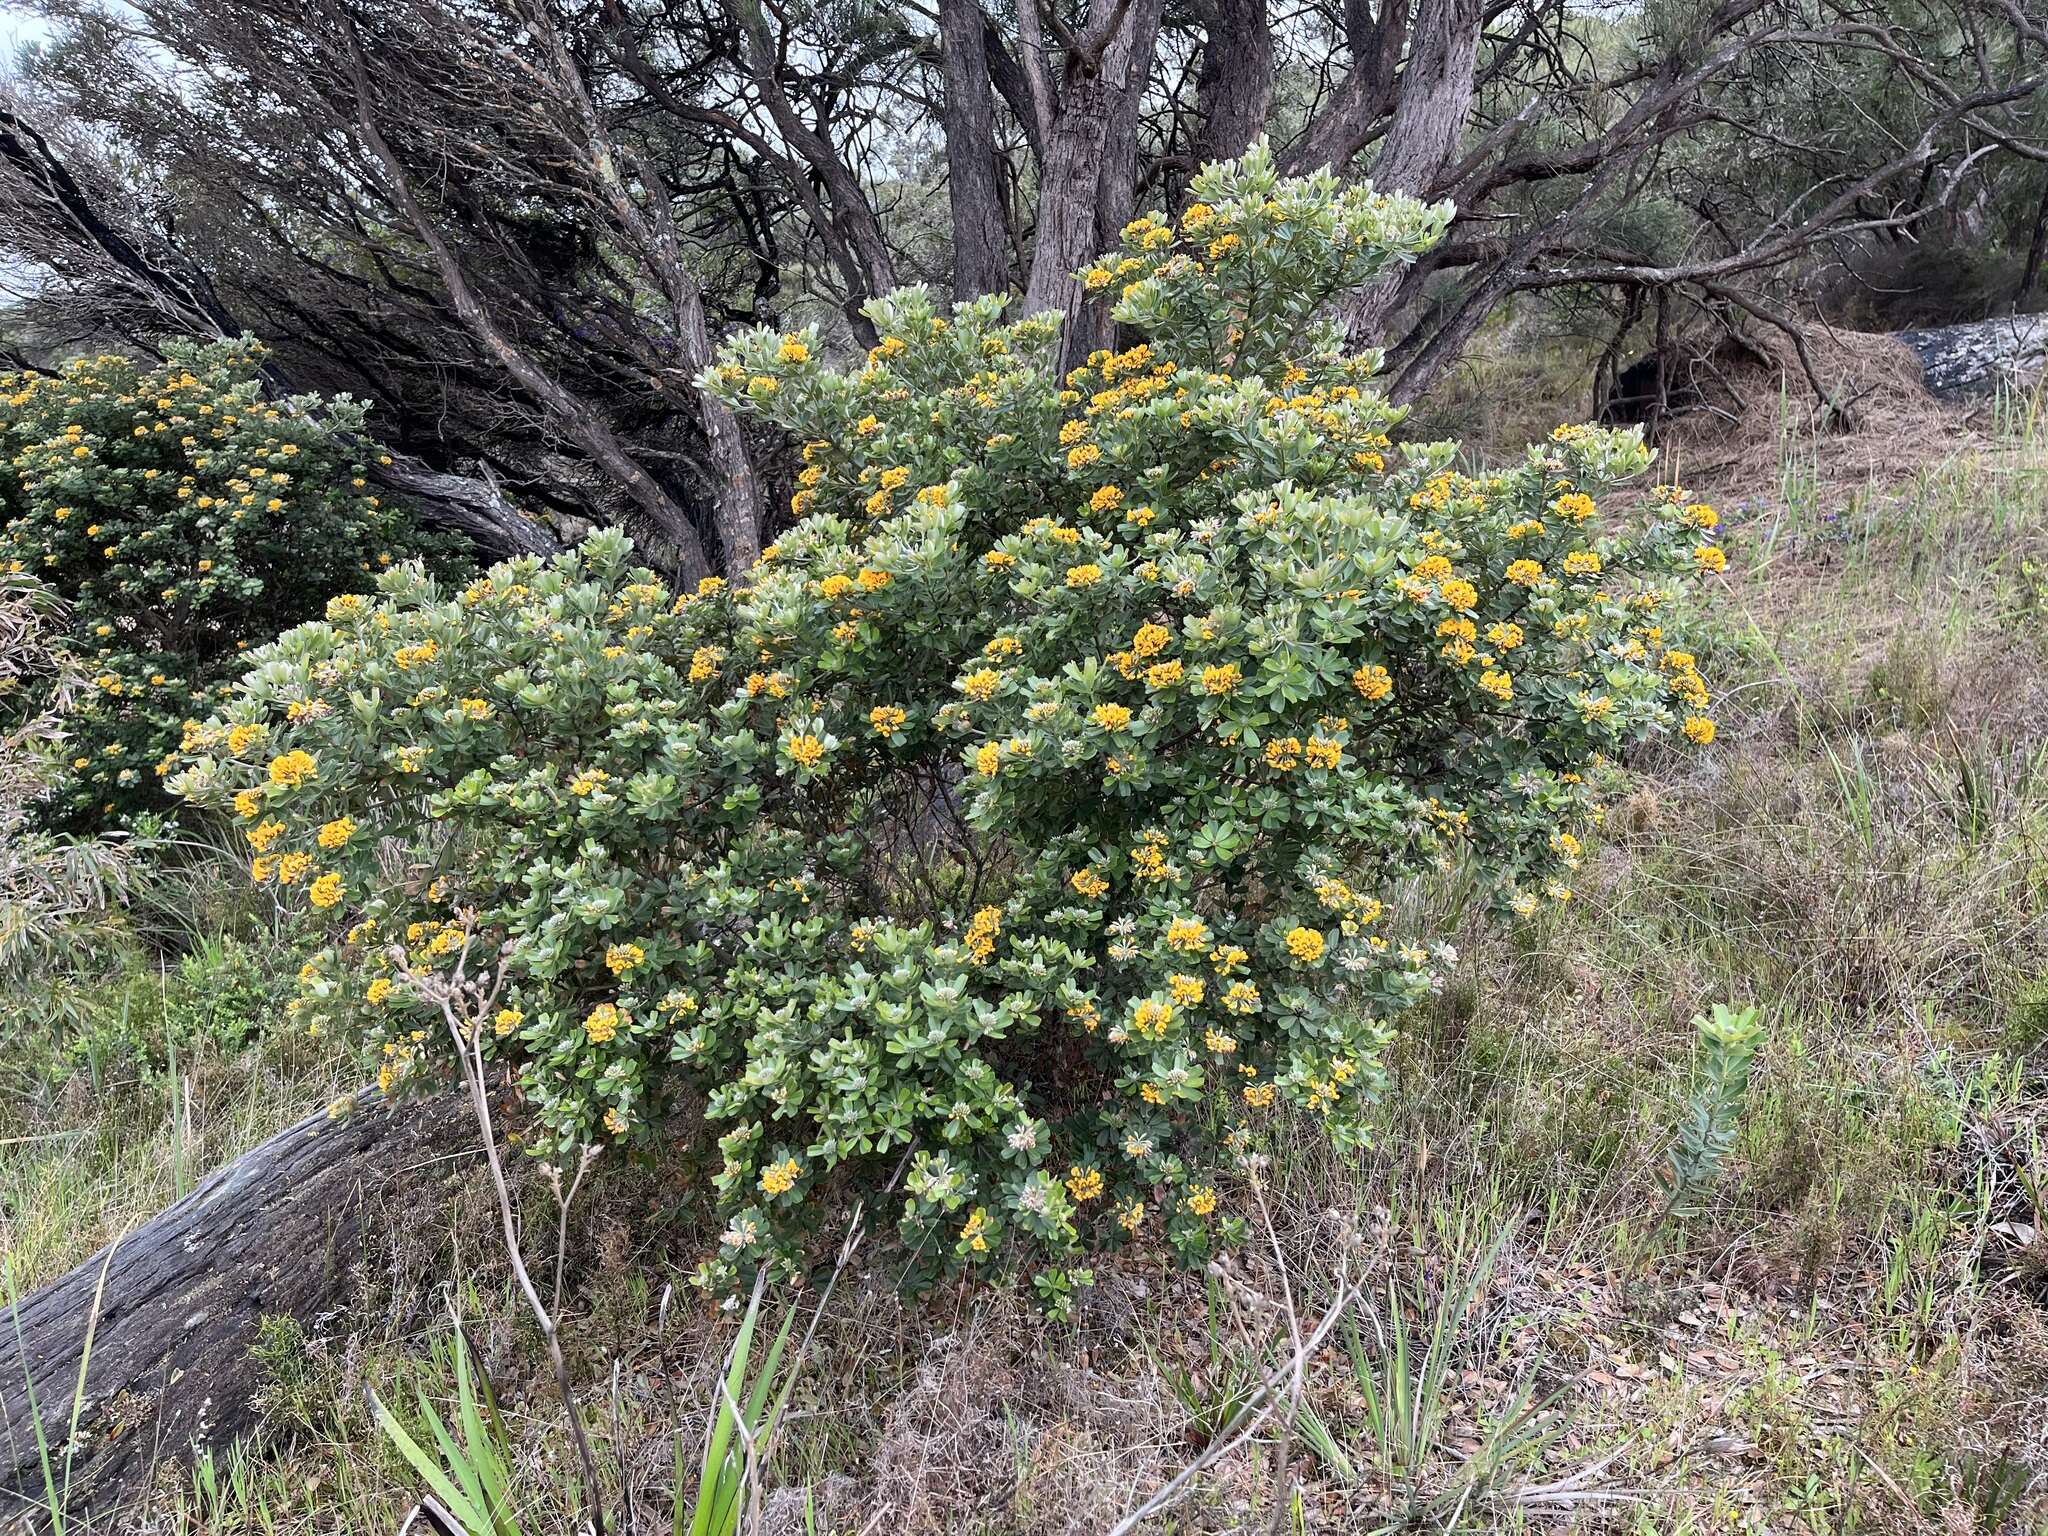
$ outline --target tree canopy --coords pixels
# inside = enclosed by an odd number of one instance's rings
[[[1936,251],[2009,253],[2000,302],[2033,302],[2048,219],[2048,26],[2019,0],[1661,0],[1596,8],[1542,0],[1325,0],[1283,12],[1260,0],[938,0],[936,6],[735,0],[42,0],[58,39],[29,54],[0,117],[0,242],[43,282],[20,318],[38,335],[147,343],[164,331],[257,336],[271,346],[276,387],[360,395],[400,451],[385,475],[501,551],[536,550],[622,517],[678,576],[745,568],[781,517],[791,469],[783,443],[745,435],[730,411],[693,385],[719,336],[739,326],[819,323],[833,347],[873,345],[867,302],[908,281],[1065,316],[1069,364],[1114,339],[1107,307],[1075,275],[1138,212],[1181,210],[1194,168],[1267,136],[1286,172],[1318,170],[1456,205],[1450,236],[1421,262],[1352,301],[1352,337],[1385,341],[1390,394],[1411,401],[1443,375],[1507,299],[1531,291],[1574,308],[1622,341],[1696,325],[1800,331],[1821,255],[1880,295],[1889,266]]]

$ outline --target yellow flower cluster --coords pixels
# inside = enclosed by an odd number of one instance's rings
[[[1672,501],[1643,525],[1597,526],[1591,494],[1636,469],[1628,434],[1576,433],[1485,479],[1451,470],[1444,451],[1389,452],[1394,410],[1306,317],[1273,323],[1265,292],[1336,231],[1367,255],[1407,206],[1292,184],[1268,196],[1215,198],[1184,249],[1161,221],[1139,222],[1125,256],[1097,264],[1132,346],[1056,376],[1054,331],[1003,325],[992,303],[947,310],[922,293],[879,301],[869,369],[822,378],[811,334],[752,333],[726,350],[739,375],[708,386],[807,441],[799,484],[822,508],[717,601],[674,607],[615,534],[587,541],[575,587],[506,599],[523,566],[501,567],[474,618],[387,577],[386,595],[321,642],[345,670],[286,694],[338,705],[247,750],[236,785],[284,744],[317,748],[335,792],[318,814],[360,817],[331,860],[347,877],[402,838],[390,802],[449,802],[449,786],[480,770],[493,860],[462,865],[433,910],[482,908],[490,936],[580,933],[555,974],[522,974],[501,1056],[532,1090],[549,1150],[656,1127],[677,1084],[719,1095],[726,1227],[706,1271],[723,1284],[803,1242],[797,1204],[851,1193],[864,1173],[836,1149],[895,1132],[884,1104],[904,1104],[918,1148],[891,1199],[907,1236],[957,1267],[985,1254],[1051,1267],[1148,1220],[1191,1259],[1222,1212],[1216,1155],[1281,1105],[1325,1115],[1333,1138],[1362,1136],[1386,1031],[1431,989],[1445,950],[1423,949],[1368,890],[1403,890],[1406,871],[1466,864],[1531,896],[1578,857],[1595,756],[1685,719],[1711,726],[1658,622],[1664,580],[1712,530]],[[852,989],[936,1047],[854,1091],[824,1054],[736,1026],[732,1001],[754,978],[787,1001]],[[423,751],[423,780],[395,780],[392,738],[363,740],[343,702],[400,642],[442,645],[400,729]],[[935,790],[947,793],[948,872],[909,890],[873,823]],[[266,785],[243,821],[272,878],[319,821]],[[602,723],[513,682],[602,653]],[[559,878],[547,912],[515,874],[560,859],[563,844],[598,852]],[[502,721],[458,719],[464,694],[498,702]],[[1048,1093],[1043,1061],[1081,1076]],[[714,933],[715,944],[623,936]],[[283,719],[259,699],[237,717]],[[499,807],[533,805],[530,829]],[[1209,286],[1237,295],[1211,315]]]
[[[1393,693],[1393,680],[1387,668],[1378,664],[1368,664],[1354,672],[1352,680],[1355,691],[1367,701],[1381,701]]]
[[[1131,1029],[1142,1038],[1157,1040],[1163,1038],[1173,1021],[1176,1011],[1172,1004],[1155,998],[1147,998],[1139,1001],[1134,1007],[1131,1018]]]
[[[1285,938],[1286,947],[1290,955],[1303,964],[1312,964],[1320,960],[1325,952],[1326,942],[1323,935],[1319,931],[1302,926],[1296,926],[1288,932]]]
[[[1085,899],[1097,900],[1110,890],[1110,882],[1091,868],[1084,868],[1073,873],[1069,882],[1073,890]]]
[[[963,940],[965,946],[976,963],[985,964],[992,958],[1001,930],[1001,908],[992,905],[980,908],[973,916]]]

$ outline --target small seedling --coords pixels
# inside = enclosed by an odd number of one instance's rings
[[[1708,1015],[1696,1015],[1693,1021],[1698,1038],[1701,1078],[1670,1151],[1667,1166],[1668,1194],[1663,1216],[1693,1205],[1717,1180],[1723,1160],[1732,1148],[1747,1099],[1752,1062],[1764,1036],[1760,1010],[1754,1004],[1738,1010],[1717,1002]]]

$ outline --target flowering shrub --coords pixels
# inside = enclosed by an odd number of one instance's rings
[[[49,808],[54,820],[78,824],[167,806],[158,765],[178,747],[185,722],[216,707],[245,663],[240,652],[317,613],[329,593],[369,585],[367,572],[420,550],[400,513],[367,491],[361,448],[347,439],[362,426],[362,409],[346,401],[264,400],[257,372],[261,349],[250,341],[176,346],[161,367],[111,355],[75,360],[53,373],[0,373],[0,570],[39,576],[71,603],[68,647],[89,679],[82,700],[69,716]],[[0,704],[33,716],[48,700],[33,688]]]
[[[258,879],[293,886],[342,933],[306,975],[306,1023],[362,1032],[394,1082],[450,1051],[418,984],[479,943],[507,972],[483,1048],[517,1070],[549,1150],[651,1138],[679,1083],[699,1091],[724,1159],[714,1184],[729,1223],[705,1273],[717,1281],[794,1249],[823,1214],[885,1189],[915,1274],[1008,1259],[1058,1267],[1067,1255],[1157,1231],[1197,1253],[1231,1220],[1215,1185],[1219,1154],[1287,1107],[1358,1138],[1391,1024],[1433,985],[1439,958],[1390,906],[1405,876],[1461,864],[1517,912],[1567,898],[1596,764],[1650,731],[1711,737],[1704,684],[1659,619],[1679,578],[1721,564],[1712,511],[1666,489],[1630,512],[1600,498],[1649,462],[1639,436],[1569,427],[1505,472],[1473,478],[1453,468],[1454,444],[1391,445],[1392,409],[1319,311],[1439,237],[1446,211],[1316,178],[1282,182],[1261,153],[1203,172],[1179,225],[1142,217],[1087,276],[1136,343],[1060,379],[1052,319],[1005,324],[993,299],[941,311],[918,289],[872,307],[883,340],[855,372],[825,366],[813,334],[741,337],[705,383],[807,440],[794,526],[744,584],[673,594],[608,533],[555,560],[506,563],[457,593],[401,570],[266,649],[182,783],[243,817]]]

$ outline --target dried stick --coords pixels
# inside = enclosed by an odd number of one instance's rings
[[[1203,1453],[1108,1532],[1106,1536],[1127,1536],[1152,1516],[1175,1504],[1198,1474],[1251,1439],[1281,1404],[1281,1388],[1290,1386],[1296,1395],[1306,1366],[1360,1294],[1350,1282],[1347,1265],[1339,1276],[1336,1298],[1313,1332],[1299,1343],[1290,1360],[1272,1375],[1249,1397],[1215,1441]],[[1291,1399],[1298,1406],[1298,1395]]]
[[[467,963],[474,938],[470,914],[464,913],[464,941],[451,972],[444,977],[411,966],[402,948],[393,949],[396,966],[418,996],[438,1007],[447,1026],[477,1120],[499,1210],[504,1245],[513,1274],[542,1333],[558,1393],[564,1405],[579,1463],[592,1536],[605,1536],[602,1491],[596,1459],[572,1386],[554,1310],[543,1300],[523,1257],[516,1213],[498,1147],[489,1100],[482,1040],[484,1023],[506,981],[506,968],[502,964],[484,978],[471,979]],[[565,1195],[556,1181],[559,1210],[554,1275],[555,1300],[558,1307],[569,1207],[595,1152],[587,1153]]]
[[[1288,1376],[1288,1412],[1273,1445],[1274,1501],[1270,1526],[1276,1536],[1282,1531],[1291,1483],[1289,1448],[1298,1417],[1304,1384],[1305,1361],[1300,1318],[1287,1266],[1265,1191],[1264,1157],[1255,1158],[1249,1163],[1249,1182],[1275,1262],[1290,1342],[1293,1349],[1292,1366]]]

